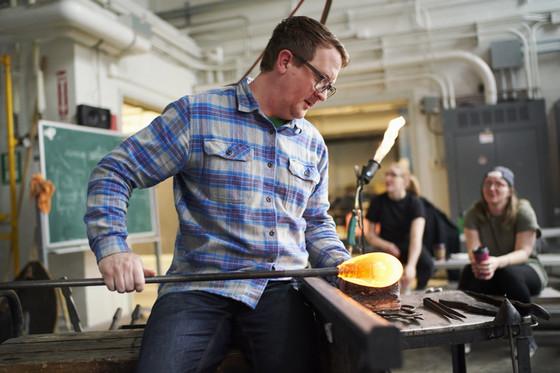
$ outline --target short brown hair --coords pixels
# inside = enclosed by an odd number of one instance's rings
[[[305,60],[308,61],[312,60],[318,47],[329,48],[334,47],[340,53],[342,61],[342,67],[348,66],[349,60],[349,56],[345,48],[335,35],[330,32],[326,27],[319,22],[311,18],[304,16],[296,16],[285,19],[276,26],[270,39],[266,47],[260,65],[261,72],[272,71],[278,54],[281,50],[288,49]]]

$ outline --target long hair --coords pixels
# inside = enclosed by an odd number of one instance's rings
[[[519,209],[519,199],[515,190],[513,186],[509,186],[511,193],[506,206],[504,215],[504,223],[510,225],[515,224],[516,217]],[[489,216],[490,212],[487,204],[484,197],[481,185],[481,199],[476,203],[475,208],[482,212],[485,216]]]

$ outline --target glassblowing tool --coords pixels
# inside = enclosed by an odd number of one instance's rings
[[[428,297],[423,298],[423,303],[425,307],[445,319],[449,322],[453,319],[460,321],[464,321],[465,315],[459,312],[454,310],[451,308],[439,303]]]
[[[527,315],[531,314],[538,318],[545,320],[549,320],[551,316],[549,312],[543,307],[538,304],[532,303],[525,303],[515,300],[509,300],[521,315]],[[484,294],[466,290],[463,291],[463,292],[478,300],[483,302],[489,304],[500,307],[506,298],[502,297]]]
[[[214,273],[198,273],[183,275],[173,275],[145,277],[146,284],[206,281],[235,280],[246,279],[299,277],[314,277],[337,276],[345,281],[364,286],[373,287],[385,287],[396,283],[402,275],[403,267],[399,260],[390,254],[378,252],[357,256],[344,262],[336,267],[292,270],[254,271]],[[0,290],[10,289],[72,287],[95,286],[105,285],[103,278],[91,278],[87,279],[34,280],[28,281],[17,281],[0,283]]]

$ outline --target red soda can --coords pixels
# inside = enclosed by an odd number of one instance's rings
[[[488,247],[484,246],[481,246],[476,249],[475,249],[473,253],[475,257],[476,262],[479,263],[480,263],[488,259],[489,255],[489,252]]]

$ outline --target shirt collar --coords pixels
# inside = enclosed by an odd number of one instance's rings
[[[236,91],[238,106],[238,111],[249,113],[247,112],[259,111],[259,107],[258,103],[251,90],[249,84],[253,79],[249,77],[246,77],[238,83],[236,87]],[[294,119],[284,124],[278,128],[278,132],[285,132],[286,135],[299,135],[302,131],[302,125],[303,119]],[[262,113],[259,113],[265,117]]]
[[[258,103],[251,90],[249,84],[252,80],[251,78],[247,77],[242,80],[236,85],[236,91],[238,106],[238,110],[242,112],[251,112],[259,109]]]

